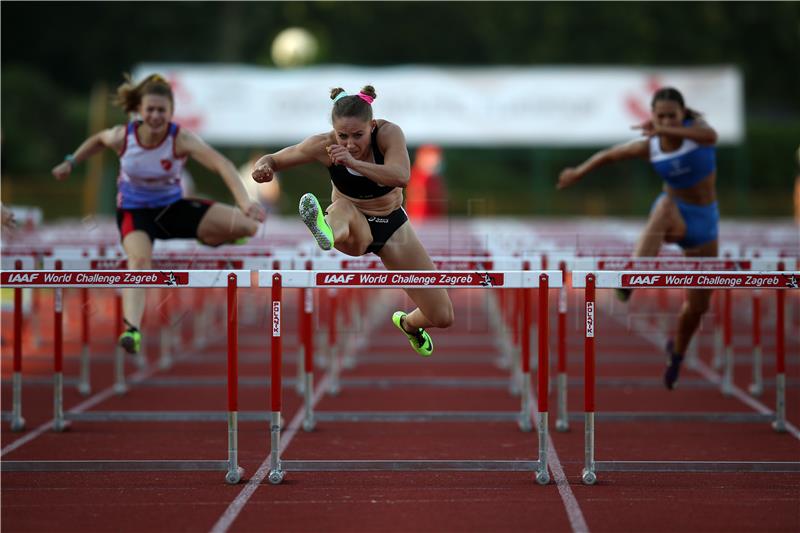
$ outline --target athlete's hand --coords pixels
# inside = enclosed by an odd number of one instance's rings
[[[631,129],[636,129],[641,130],[643,136],[652,137],[658,134],[658,127],[654,124],[652,120],[648,120],[640,124],[632,126]]]
[[[326,151],[327,151],[332,163],[349,167],[351,167],[355,160],[348,150],[344,146],[337,144],[326,146]]]
[[[249,202],[242,210],[247,217],[253,220],[260,222],[264,222],[266,219],[266,212],[261,204],[257,202]]]
[[[254,180],[259,183],[269,182],[273,179],[275,173],[273,168],[267,163],[263,163],[263,164],[255,166],[253,171],[251,175]]]
[[[563,189],[572,185],[579,180],[580,177],[575,168],[571,167],[563,169],[559,176],[557,186],[556,185],[557,190]]]
[[[70,174],[72,170],[72,165],[69,161],[64,161],[54,167],[51,172],[57,180],[63,180],[67,178]]]

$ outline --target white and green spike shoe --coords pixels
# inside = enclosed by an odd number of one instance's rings
[[[326,250],[330,250],[334,244],[334,239],[332,230],[324,218],[324,213],[316,197],[311,193],[306,193],[301,197],[299,205],[299,212],[303,221],[311,232],[321,249]]]

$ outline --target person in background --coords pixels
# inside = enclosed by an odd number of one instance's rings
[[[677,243],[688,257],[714,257],[718,255],[718,232],[719,214],[716,192],[716,149],[717,133],[706,122],[700,113],[685,106],[682,94],[676,88],[664,87],[654,93],[651,104],[652,118],[634,128],[641,130],[644,138],[599,151],[576,168],[564,168],[558,177],[557,189],[562,189],[572,185],[596,168],[622,160],[635,158],[649,160],[656,173],[664,180],[664,191],[655,201],[651,209],[648,221],[634,251],[634,257],[656,257],[663,242]],[[686,291],[686,298],[680,312],[676,334],[667,343],[666,350],[668,358],[664,379],[665,386],[670,390],[674,388],[686,350],[703,316],[708,310],[712,291],[707,289],[691,289]],[[630,290],[618,290],[618,296],[625,302],[630,296]]]
[[[422,222],[426,220],[441,218],[447,214],[447,193],[445,183],[442,174],[443,160],[441,147],[434,145],[422,145],[416,150],[414,163],[411,169],[410,180],[406,192],[406,206],[409,218],[415,222]]]
[[[91,136],[51,171],[58,180],[65,180],[78,164],[107,147],[119,155],[120,165],[117,199],[117,220],[123,247],[126,253],[129,269],[150,270],[154,239],[188,238],[198,239],[205,244],[214,246],[255,235],[261,222],[265,219],[264,211],[259,204],[250,200],[232,163],[194,133],[181,128],[171,121],[174,111],[174,98],[171,86],[161,75],[153,74],[136,84],[126,75],[126,81],[117,89],[116,102],[127,113],[138,113],[139,119],[104,130]],[[211,201],[183,197],[180,181],[185,164],[189,156],[222,177],[236,201],[238,208]],[[128,353],[137,353],[142,345],[140,327],[145,307],[145,288],[123,289],[123,308],[126,331],[119,337],[119,343]]]
[[[331,204],[324,211],[315,196],[307,192],[300,200],[300,215],[321,248],[326,251],[335,248],[346,255],[359,256],[372,252],[379,256],[387,270],[435,270],[434,265],[413,229],[403,208],[403,189],[409,183],[410,163],[404,133],[398,125],[385,120],[373,118],[372,104],[376,97],[375,89],[368,85],[357,94],[349,95],[341,88],[332,89],[330,97],[333,101],[331,116],[333,130],[312,136],[299,143],[262,157],[257,161],[252,176],[259,183],[270,181],[275,172],[299,165],[316,162],[328,168],[333,186]],[[418,307],[409,313],[398,311],[393,314],[392,322],[406,336],[414,351],[423,356],[431,356],[434,343],[426,328],[447,328],[453,324],[453,305],[445,288],[404,289]]]

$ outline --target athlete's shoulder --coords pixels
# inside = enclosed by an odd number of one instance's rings
[[[386,120],[381,119],[376,120],[377,136],[378,145],[382,150],[398,143],[402,143],[405,144],[405,138],[404,133],[400,126]]]
[[[127,124],[119,124],[103,130],[98,133],[100,139],[105,146],[118,150],[124,145],[127,131]]]

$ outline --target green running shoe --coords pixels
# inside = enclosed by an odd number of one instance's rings
[[[408,314],[401,311],[396,311],[392,317],[392,321],[396,327],[400,329],[407,337],[413,349],[419,354],[424,357],[427,357],[431,355],[433,350],[433,344],[432,339],[428,333],[423,328],[419,328],[417,333],[409,333],[402,327],[402,322]]]
[[[326,250],[330,250],[334,244],[334,239],[332,230],[324,218],[324,213],[316,197],[311,193],[306,193],[301,198],[299,205],[299,212],[303,221],[311,232],[321,249]]]
[[[139,352],[141,345],[141,340],[142,336],[140,331],[137,329],[129,329],[119,336],[118,344],[129,354],[135,354]]]

